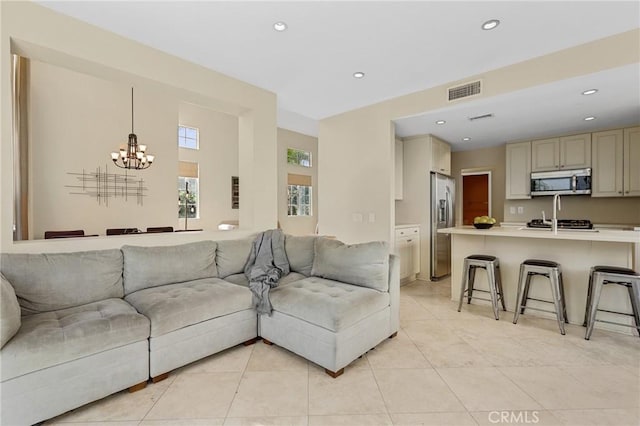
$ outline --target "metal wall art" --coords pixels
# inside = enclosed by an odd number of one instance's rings
[[[74,188],[69,194],[80,195],[87,195],[96,198],[99,205],[103,205],[108,207],[110,198],[123,198],[125,202],[134,197],[138,205],[143,205],[143,197],[148,196],[144,193],[149,189],[144,186],[144,180],[128,173],[129,172],[125,169],[124,173],[109,173],[106,164],[104,170],[99,167],[93,172],[88,172],[83,169],[81,173],[76,173],[68,172],[69,175],[75,176],[79,183],[75,185],[65,185],[65,187]]]

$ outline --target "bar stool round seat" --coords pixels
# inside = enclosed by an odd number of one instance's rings
[[[495,319],[499,321],[499,307],[498,303],[500,302],[504,311],[506,311],[504,299],[500,272],[499,261],[495,256],[478,254],[468,255],[464,260],[463,275],[458,310],[460,313],[465,293],[467,293],[467,304],[470,304],[473,298],[491,302]],[[489,290],[474,289],[475,277],[475,273],[478,268],[486,270]],[[473,295],[474,291],[489,293],[491,299],[481,298]]]
[[[564,322],[568,323],[561,267],[557,262],[539,259],[527,259],[521,263],[518,283],[517,300],[513,323],[516,324],[520,315],[525,313],[525,309],[541,311],[555,314],[561,334],[565,336]],[[552,297],[552,301],[529,297],[529,292],[532,280],[535,275],[547,277],[550,283]],[[527,300],[534,300],[538,302],[551,303],[556,307],[554,311],[527,306]]]
[[[588,288],[587,303],[585,311],[585,317],[583,325],[587,327],[584,339],[589,340],[592,334],[594,327],[596,321],[637,328],[640,337],[640,274],[630,268],[600,265],[591,267]],[[632,310],[631,314],[622,312],[598,309],[599,300],[603,287],[608,284],[617,284],[627,287],[631,303]],[[635,322],[635,326],[611,321],[598,320],[596,317],[598,311],[614,314],[632,316]]]

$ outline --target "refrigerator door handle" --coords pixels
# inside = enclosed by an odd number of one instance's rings
[[[447,186],[445,193],[446,198],[445,211],[445,219],[444,217],[445,226],[448,227],[450,226],[450,214],[451,200],[449,188]]]

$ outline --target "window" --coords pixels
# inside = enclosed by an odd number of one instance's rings
[[[291,174],[289,174],[287,191],[288,195],[288,216],[312,216],[312,195],[311,176]]]
[[[178,126],[178,144],[180,148],[199,149],[199,129],[185,126]]]
[[[179,161],[178,194],[178,217],[181,218],[199,218],[199,188],[198,167],[198,163]]]
[[[291,148],[287,148],[287,161],[289,164],[293,164],[302,166],[307,167],[311,167],[312,164],[311,159],[311,152]]]

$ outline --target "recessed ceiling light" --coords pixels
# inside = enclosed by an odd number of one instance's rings
[[[469,137],[465,137],[461,140],[465,141],[469,141],[472,139]]]
[[[364,77],[365,75],[365,73],[363,72],[354,72],[353,75],[354,78],[360,79]]]
[[[596,89],[590,89],[582,92],[583,95],[591,95],[596,93],[599,91]]]
[[[284,22],[280,21],[273,24],[273,28],[277,31],[281,32],[286,30],[287,28],[287,24]]]
[[[491,30],[497,27],[500,23],[500,21],[496,19],[492,19],[483,23],[481,27],[484,30]]]
[[[585,117],[584,120],[587,121],[591,121],[596,119],[596,117],[592,116],[587,116],[589,117]]]
[[[444,120],[439,120],[435,122],[436,124],[441,125],[445,124],[447,122]]]

